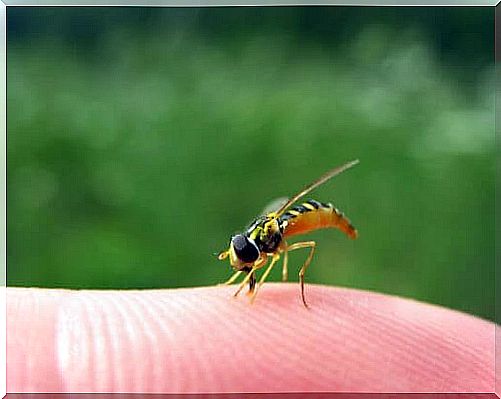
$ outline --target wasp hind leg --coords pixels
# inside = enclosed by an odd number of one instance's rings
[[[258,291],[264,282],[271,271],[273,267],[280,258],[280,256],[278,255],[274,255],[272,260],[270,264],[261,277],[258,284],[251,297],[250,302],[253,303],[257,294]]]
[[[292,251],[298,249],[306,248],[310,248],[310,252],[306,260],[301,268],[299,272],[299,276],[301,288],[301,293],[302,299],[304,306],[308,308],[305,298],[304,291],[304,277],[306,270],[310,264],[313,257],[314,252],[316,244],[316,241],[307,241],[303,242],[299,242],[291,245],[287,247],[287,251]]]

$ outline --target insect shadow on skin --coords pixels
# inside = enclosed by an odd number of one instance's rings
[[[242,273],[246,275],[234,295],[236,297],[241,292],[245,285],[250,284],[248,293],[251,297],[250,301],[253,302],[260,288],[277,262],[283,257],[282,280],[286,281],[288,277],[288,253],[298,249],[309,248],[309,254],[299,272],[299,278],[301,289],[301,296],[304,306],[308,307],[304,292],[304,275],[313,257],[316,246],[316,241],[303,241],[288,245],[287,238],[324,228],[338,228],[351,239],[356,239],[358,234],[356,230],[347,217],[330,203],[324,203],[311,199],[299,205],[293,206],[296,202],[314,189],[336,176],[359,163],[358,159],[344,164],[331,170],[309,185],[281,205],[277,206],[278,210],[267,212],[262,216],[256,219],[245,232],[232,236],[228,249],[218,254],[218,260],[229,258],[230,263],[235,272],[223,285],[229,285],[235,282]],[[266,266],[271,258],[271,261],[257,283],[256,277],[256,271]]]

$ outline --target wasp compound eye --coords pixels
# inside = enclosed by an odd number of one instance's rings
[[[251,263],[257,260],[259,256],[259,250],[256,244],[251,240],[242,234],[238,234],[232,238],[232,244],[234,249],[237,256],[242,262],[247,263]]]

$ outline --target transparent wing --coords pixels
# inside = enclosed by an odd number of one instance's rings
[[[289,201],[289,197],[281,197],[273,200],[268,203],[264,208],[260,214],[261,215],[265,215],[272,212],[276,212],[278,210],[283,206]]]
[[[307,194],[330,179],[336,176],[359,163],[358,159],[351,161],[344,164],[329,171],[318,179],[308,185],[301,191],[297,194],[292,197],[285,203],[276,211],[277,217],[281,216],[287,209],[290,206]]]

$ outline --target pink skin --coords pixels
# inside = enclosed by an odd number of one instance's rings
[[[410,300],[357,290],[307,285],[305,294],[311,309],[303,308],[297,284],[277,284],[267,283],[252,306],[244,295],[236,299],[231,298],[236,286],[183,289],[132,291],[79,291],[26,288],[7,288],[7,392],[143,392],[147,393],[339,391],[406,392],[494,392],[494,324],[466,314]]]

